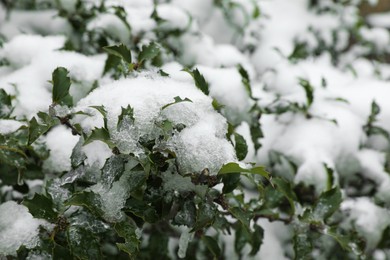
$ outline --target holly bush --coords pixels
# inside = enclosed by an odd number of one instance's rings
[[[270,19],[271,9],[259,1],[208,0],[191,2],[185,9],[180,1],[45,1],[2,1],[0,17],[0,70],[0,256],[9,259],[251,259],[282,257],[289,259],[386,259],[390,251],[386,192],[360,156],[343,162],[344,167],[325,156],[307,171],[315,177],[305,178],[306,151],[271,147],[268,124],[282,138],[285,132],[301,131],[291,127],[296,119],[300,125],[315,123],[330,132],[345,127],[340,119],[323,115],[318,107],[323,98],[343,109],[350,104],[343,96],[329,97],[323,93],[333,81],[321,75],[320,85],[308,76],[294,74],[293,81],[284,68],[274,63],[270,68],[255,63],[267,36],[259,34]],[[362,31],[371,29],[358,11],[360,1],[297,1],[313,17],[338,17],[339,24],[331,28],[306,27],[303,36],[292,39],[290,51],[277,47],[271,49],[289,71],[308,60],[328,57],[330,68],[358,78],[357,59],[373,61],[375,76],[387,73],[379,65],[387,56],[387,49],[382,49]],[[370,107],[358,129],[365,139],[359,143],[358,151],[379,151],[384,158],[378,167],[388,172],[388,134],[379,103],[370,99]],[[273,82],[283,85],[294,84],[301,96],[297,98],[273,86]],[[365,228],[360,216],[370,213],[383,214],[372,220],[373,228]],[[385,149],[376,148],[371,138],[380,138],[387,145]],[[286,76],[287,82],[270,80],[270,74]],[[318,144],[315,140],[309,153],[315,154]],[[348,19],[346,10],[355,11],[353,18]],[[292,138],[289,145],[300,143],[305,137],[301,140]],[[315,128],[308,128],[315,135]]]

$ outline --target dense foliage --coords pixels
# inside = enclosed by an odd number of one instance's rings
[[[287,142],[296,143],[324,133],[315,133],[317,125],[330,132],[349,124],[348,116],[329,117],[318,108],[323,99],[342,109],[350,103],[344,96],[328,96],[324,94],[332,80],[321,76],[320,84],[294,70],[303,61],[326,58],[333,70],[359,77],[359,69],[353,66],[358,59],[373,61],[370,68],[377,79],[387,80],[380,64],[387,61],[389,49],[383,48],[365,31],[372,29],[358,12],[359,1],[295,1],[314,17],[340,17],[339,24],[331,28],[311,27],[293,40],[291,52],[272,46],[274,54],[284,61],[270,67],[250,64],[264,54],[259,46],[266,41],[259,33],[270,18],[262,10],[262,1],[207,0],[192,3],[195,12],[184,11],[176,1],[128,1],[66,1],[2,1],[0,7],[6,21],[0,29],[0,203],[0,255],[12,259],[153,259],[243,259],[273,256],[266,251],[280,250],[279,255],[292,259],[384,259],[390,256],[389,192],[381,184],[368,166],[354,157],[349,157],[342,163],[324,156],[306,157],[306,150],[272,147],[263,131],[274,121],[272,131],[279,132],[279,127],[308,124],[310,135]],[[380,172],[389,172],[389,132],[378,101],[369,100],[370,106],[358,129],[365,138],[357,140],[356,150],[368,152],[366,157],[380,152]],[[18,27],[40,16],[57,23],[48,29],[45,23],[24,27],[28,36],[13,32],[13,23]],[[377,215],[372,230],[362,227],[360,215],[366,215],[365,210]],[[198,11],[209,5],[219,18],[203,21]],[[299,98],[282,88],[284,81],[272,77],[277,74],[298,89]],[[28,84],[42,92],[31,94],[19,79],[31,75]],[[204,29],[203,24],[215,24],[223,29]],[[238,83],[228,89],[231,74]],[[286,128],[286,132],[300,132],[300,128]],[[311,153],[323,142],[314,141]],[[356,11],[349,20],[345,10]],[[217,43],[211,42],[206,33],[214,36]],[[219,45],[221,58],[214,58]],[[34,61],[37,50],[44,54]],[[135,16],[142,11],[147,20]],[[266,238],[274,246],[264,247]],[[353,204],[356,199],[362,199],[362,204]]]

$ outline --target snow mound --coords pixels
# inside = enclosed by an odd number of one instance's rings
[[[225,139],[227,128],[226,119],[215,111],[211,105],[212,99],[206,96],[192,84],[162,77],[151,77],[147,73],[136,78],[120,80],[97,89],[80,101],[74,111],[83,111],[94,116],[77,116],[75,121],[80,123],[85,131],[89,132],[94,128],[103,126],[102,114],[89,106],[104,106],[107,112],[108,129],[112,139],[122,153],[132,153],[139,155],[144,152],[138,143],[143,140],[156,140],[162,132],[158,125],[168,119],[174,126],[185,125],[184,130],[175,132],[173,137],[165,144],[159,145],[169,147],[177,156],[178,165],[186,172],[194,172],[209,168],[211,172],[216,173],[224,163],[235,161],[235,154],[233,146]],[[125,127],[117,129],[118,117],[121,112],[121,107],[126,108],[129,104],[134,110],[134,124],[130,122],[125,122]],[[187,98],[192,101],[181,102],[162,109],[166,105],[174,102],[174,97]]]
[[[32,248],[38,245],[39,241],[39,226],[46,225],[46,222],[42,220],[33,218],[33,217],[25,206],[20,205],[13,201],[9,201],[0,205],[0,253],[7,255],[12,255],[16,256],[16,250],[18,250],[20,246],[24,245],[28,248]]]

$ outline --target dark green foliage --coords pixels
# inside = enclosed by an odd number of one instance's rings
[[[121,45],[107,46],[103,47],[104,50],[111,55],[116,56],[116,57],[121,59],[130,64],[131,62],[132,64],[132,58],[130,50],[123,44],[119,44]]]
[[[54,104],[62,104],[66,105],[71,106],[73,102],[72,99],[69,94],[69,91],[71,84],[70,78],[68,76],[69,73],[68,70],[62,67],[58,67],[58,68],[54,70],[52,78],[53,88],[52,100]]]
[[[190,74],[193,78],[195,82],[196,87],[200,89],[204,94],[208,95],[209,93],[209,85],[202,74],[200,73],[198,69],[196,69],[192,70],[192,71],[188,69],[185,69],[183,70]]]

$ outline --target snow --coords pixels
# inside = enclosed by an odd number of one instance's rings
[[[191,83],[186,83],[167,78],[145,74],[132,79],[119,80],[113,83],[100,87],[79,102],[74,110],[92,113],[93,117],[79,116],[74,119],[88,132],[95,127],[101,127],[103,122],[101,114],[89,106],[104,106],[107,112],[108,129],[114,142],[122,153],[133,153],[140,156],[143,152],[138,143],[141,137],[150,140],[157,138],[160,132],[155,124],[167,119],[176,124],[183,124],[187,127],[179,133],[175,134],[171,141],[167,144],[177,155],[177,161],[183,170],[189,172],[200,171],[207,167],[215,174],[224,163],[235,160],[234,150],[232,146],[224,137],[227,130],[226,119],[213,110],[210,98],[206,96]],[[127,107],[129,104],[134,110],[135,125],[128,126],[125,130],[117,129],[118,117],[121,111],[121,107]],[[177,95],[183,99],[188,98],[193,102],[184,102],[170,106],[164,110],[160,110],[163,106],[172,102]]]
[[[125,214],[121,211],[130,195],[130,185],[127,185],[132,177],[130,171],[123,174],[119,180],[113,183],[112,187],[107,186],[102,183],[98,183],[90,188],[92,191],[100,195],[102,205],[102,209],[104,213],[104,218],[109,222],[118,222],[124,220]]]
[[[347,221],[352,225],[354,224],[359,232],[365,238],[367,243],[366,248],[370,250],[374,249],[382,237],[382,233],[385,228],[390,224],[389,211],[376,205],[368,198],[357,198],[359,199],[352,200],[352,199],[344,201],[341,206],[341,209],[346,212],[349,216]]]
[[[189,15],[186,13],[181,9],[173,6],[169,4],[161,4],[159,5],[158,5],[156,10],[159,17],[163,19],[164,20],[160,26],[160,27],[163,31],[176,30],[185,30],[189,25],[191,20],[190,19]]]
[[[12,12],[11,11],[9,19],[6,19],[6,16],[0,13],[0,31],[7,39],[11,39],[22,34],[33,34],[48,35],[52,34],[59,35],[65,34],[66,35],[70,35],[72,30],[70,25],[64,18],[57,16],[57,12],[53,10],[40,10],[34,11],[16,10]],[[0,12],[4,11],[3,10],[3,6],[0,6]]]
[[[33,59],[39,56],[46,55],[54,51],[63,47],[65,40],[65,36],[50,36],[44,37],[36,35],[20,35],[7,42],[6,42],[0,52],[0,57],[7,59],[13,67],[18,68],[25,66],[30,64]],[[30,44],[26,44],[27,41]]]
[[[109,14],[105,13],[107,14],[100,14],[89,22],[87,26],[87,30],[96,31],[101,31],[105,34],[110,36],[115,39],[118,39],[120,43],[128,44],[130,43],[131,37],[129,29],[127,28],[125,24],[119,17],[114,14]]]
[[[100,56],[92,56],[88,57],[78,53],[62,51],[57,50],[64,44],[65,38],[61,36],[50,36],[44,37],[33,35],[21,35],[14,38],[4,46],[0,54],[0,57],[5,57],[16,68],[0,78],[0,84],[8,94],[14,95],[18,93],[15,100],[16,104],[12,115],[21,118],[25,117],[30,118],[40,111],[47,111],[51,102],[51,84],[47,81],[51,80],[51,73],[57,67],[62,66],[67,68],[70,72],[71,78],[79,84],[73,84],[71,88],[70,92],[75,94],[75,101],[81,98],[82,93],[86,93],[92,87],[92,83],[100,77],[103,70],[104,62],[104,57]],[[25,47],[25,42],[30,43]],[[74,89],[77,85],[78,89]]]
[[[5,135],[10,134],[14,132],[22,126],[24,125],[24,124],[20,122],[15,120],[1,119],[0,120],[0,134]]]
[[[27,248],[33,248],[38,245],[40,240],[38,236],[39,234],[39,226],[47,226],[47,222],[43,220],[33,218],[33,217],[25,206],[20,205],[13,201],[8,201],[0,205],[0,254],[11,255],[16,256],[16,250],[18,250],[20,246],[24,245]]]
[[[200,172],[207,167],[215,175],[223,164],[237,160],[232,144],[226,140],[227,121],[238,126],[237,130],[247,141],[250,150],[244,161],[270,166],[272,154],[277,152],[297,165],[297,173],[290,170],[285,176],[297,183],[314,185],[318,194],[327,189],[327,173],[324,165],[334,170],[335,180],[353,180],[359,173],[376,184],[374,198],[388,206],[390,198],[390,178],[386,168],[389,151],[389,142],[381,136],[367,136],[363,128],[370,113],[371,104],[374,100],[382,108],[375,124],[390,132],[390,90],[388,82],[390,78],[390,65],[368,58],[372,54],[385,58],[389,52],[390,13],[372,14],[367,17],[368,25],[360,26],[357,7],[345,7],[333,1],[319,1],[322,8],[332,10],[320,13],[307,8],[308,0],[282,1],[256,1],[246,0],[234,1],[238,6],[226,16],[223,10],[207,0],[173,0],[157,6],[157,14],[166,21],[158,24],[152,18],[153,0],[111,0],[105,2],[106,6],[123,6],[127,14],[126,19],[131,26],[131,32],[111,10],[88,21],[87,30],[107,34],[121,42],[138,47],[159,37],[152,30],[187,30],[183,35],[167,37],[164,43],[179,53],[176,57],[165,51],[163,68],[171,77],[157,77],[157,70],[132,74],[126,78],[115,81],[102,75],[106,54],[88,56],[76,52],[60,50],[72,34],[71,25],[52,10],[40,11],[13,10],[7,20],[4,8],[0,5],[0,34],[5,36],[5,43],[0,49],[0,58],[9,62],[9,66],[0,66],[0,87],[15,97],[15,109],[11,115],[17,119],[30,119],[39,111],[47,111],[51,103],[51,73],[58,65],[69,69],[72,82],[70,91],[76,105],[72,112],[83,111],[93,116],[78,115],[72,119],[71,123],[80,123],[85,132],[90,133],[94,128],[103,126],[102,114],[89,106],[104,106],[107,111],[108,128],[113,142],[123,154],[132,153],[139,157],[145,156],[139,140],[156,140],[156,149],[169,149],[176,154],[179,168],[184,173]],[[376,205],[373,200],[363,196],[355,199],[346,198],[342,205],[343,212],[349,215],[346,225],[355,222],[360,233],[368,239],[368,250],[374,249],[388,223],[388,210]],[[306,79],[313,87],[314,102],[306,111],[291,111],[280,115],[264,113],[260,120],[264,136],[261,140],[262,147],[255,152],[249,129],[250,115],[249,110],[255,102],[249,97],[237,68],[240,63],[248,72],[252,85],[252,91],[260,107],[306,103],[306,94],[298,79]],[[0,206],[0,220],[14,243],[1,243],[5,235],[0,234],[0,249],[12,254],[22,242],[35,246],[39,221],[32,218],[23,206],[8,202]],[[42,139],[51,153],[44,163],[44,170],[48,172],[63,172],[71,170],[70,155],[79,138],[62,125],[50,130]],[[110,187],[100,182],[90,189],[101,195],[106,220],[116,222],[125,216],[121,211],[129,194],[126,182],[126,174]],[[264,243],[256,259],[284,259],[284,247],[279,230],[281,224],[259,220],[265,231]],[[83,164],[99,172],[112,154],[111,149],[102,141],[95,141],[80,148],[87,157]],[[179,192],[195,189],[189,179],[163,172],[164,188]],[[181,69],[198,68],[210,85],[210,97],[196,88],[190,75]],[[70,195],[59,180],[46,185],[56,204],[61,205]],[[174,126],[185,124],[184,130],[173,130],[173,136],[168,140],[157,140],[162,130],[157,126],[168,119]],[[24,124],[12,119],[0,119],[0,134],[8,135]],[[135,123],[128,119],[121,129],[117,129],[118,115],[129,104],[134,110]],[[297,43],[305,44],[304,51],[317,53],[301,59],[288,60]],[[11,225],[19,225],[29,232],[26,238],[14,237],[21,232],[11,233]],[[74,12],[76,0],[60,0],[60,4],[70,12]],[[184,254],[189,237],[184,232],[180,243],[180,255]],[[364,43],[349,47],[352,30]],[[163,106],[174,101],[176,96],[193,101],[175,104],[163,110]],[[220,113],[215,112],[211,104],[213,98],[225,106]],[[260,18],[246,19],[254,10],[255,4],[259,5],[261,13]],[[285,160],[274,173],[276,175],[285,170],[288,165]],[[95,80],[100,86],[89,94]],[[98,5],[100,1],[86,1],[86,5]],[[15,224],[8,218],[12,214],[17,216]],[[333,57],[334,53],[340,53],[336,62]]]
[[[43,167],[46,171],[51,172],[63,172],[71,170],[71,163],[70,158],[73,149],[80,137],[72,135],[71,130],[62,125],[54,128],[45,136],[45,141],[47,148],[50,152],[49,157],[45,161]]]
[[[264,230],[264,240],[259,252],[254,259],[278,259],[282,260],[285,259],[289,259],[285,255],[286,248],[284,247],[283,242],[286,238],[288,236],[289,232],[288,228],[283,224],[279,222],[272,223],[267,220],[260,220],[258,224],[260,224]]]

